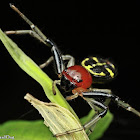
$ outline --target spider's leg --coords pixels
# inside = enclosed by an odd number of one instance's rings
[[[97,123],[94,124],[88,129],[87,134],[88,136],[93,132],[95,128]]]
[[[100,110],[98,109],[100,108],[93,104],[89,106],[91,106],[91,107],[95,112],[95,113],[92,118],[94,118],[98,113],[99,115]],[[87,134],[88,136],[93,132],[95,128],[97,123],[93,124],[90,128],[87,129]]]
[[[59,133],[53,136],[58,137],[59,137],[64,135],[73,133],[81,131],[85,128],[81,127],[80,128],[74,129],[68,131],[62,132],[64,133]]]
[[[112,94],[112,91],[109,89],[102,89],[94,88],[90,88],[89,90],[90,92],[88,93],[92,92],[97,93],[103,93]]]
[[[70,67],[75,65],[75,58],[73,56],[69,55],[62,55],[62,59],[65,61],[66,60],[68,60],[67,67]]]
[[[52,55],[49,59],[42,64],[41,64],[38,66],[42,69],[46,67],[54,60]]]
[[[40,65],[40,68],[43,69],[43,68],[48,66],[54,59],[55,61],[54,60],[55,63],[58,76],[60,74],[61,74],[64,69],[63,57],[60,53],[56,46],[53,46],[52,49],[53,56],[50,57],[47,61]]]
[[[72,100],[78,97],[79,96],[78,93],[76,93],[70,96],[67,96],[66,98],[67,102],[68,100]]]
[[[54,60],[55,64],[58,77],[61,78],[62,71],[64,70],[64,65],[62,57],[56,45],[54,45],[51,50],[52,50],[53,56],[48,59],[45,63],[40,66],[42,68],[46,66],[53,60]],[[60,81],[58,80],[56,81],[54,81],[53,84],[52,88],[53,90],[54,96],[55,94],[55,88],[54,88],[57,82],[58,83],[60,84]]]
[[[18,13],[21,18],[30,26],[32,30],[23,30],[11,31],[7,31],[4,33],[9,34],[29,34],[42,42],[46,45],[50,47],[52,47],[54,45],[52,41],[49,40],[51,39],[49,39],[42,33],[40,29],[29,20],[19,9],[12,4],[10,4],[10,6],[14,11]]]
[[[51,50],[52,50],[54,60],[57,72],[58,76],[60,77],[61,74],[64,69],[64,65],[63,61],[62,56],[56,45],[54,45]]]
[[[57,83],[59,86],[61,81],[59,80],[54,80],[52,86],[52,90],[54,95],[56,95],[55,87]]]
[[[63,61],[68,60],[67,68],[68,67],[75,65],[75,60],[73,56],[69,55],[62,55],[62,57]],[[40,68],[43,68],[48,66],[53,60],[53,56],[52,55],[49,59],[42,64],[41,63]]]
[[[127,103],[126,103],[119,98],[120,97],[115,97],[114,100],[117,104],[128,111],[129,111],[135,114],[140,117],[140,112],[135,109],[132,107]]]
[[[35,31],[31,30],[13,30],[9,31],[5,31],[6,34],[9,35],[13,34],[20,35],[28,34],[37,39],[41,42],[45,44],[46,46],[46,41],[45,43],[43,39],[42,41],[42,39]]]
[[[89,91],[81,93],[84,95],[82,96],[93,96],[93,98],[97,97],[101,98],[105,98],[105,99],[109,98],[113,99],[114,98],[114,94],[113,96],[112,93],[110,89],[102,89],[92,88],[94,89],[90,89]]]
[[[83,97],[84,101],[85,99],[91,107],[92,108],[94,109],[95,107],[93,106],[97,106],[99,109],[99,113],[93,117],[93,119],[89,121],[89,122],[84,125],[84,129],[92,128],[100,119],[106,115],[108,108],[107,106],[100,102],[95,100],[92,98],[87,98]],[[92,130],[93,132],[93,129],[88,129],[90,130],[90,134]]]
[[[128,104],[121,100],[118,96],[111,94],[111,90],[106,91],[108,90],[106,89],[96,89],[90,92],[83,92],[83,95],[86,96],[101,97],[106,99],[110,99],[109,98],[114,101],[120,106],[125,109],[135,114],[140,117],[140,112],[135,109]]]

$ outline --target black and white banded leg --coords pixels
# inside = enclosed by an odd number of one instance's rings
[[[98,108],[98,114],[97,111],[93,118],[92,120],[91,120],[83,126],[85,128],[83,129],[88,129],[89,128],[88,136],[91,132],[92,134],[92,131],[95,129],[89,129],[92,128],[92,127],[95,128],[92,126],[96,126],[95,125],[99,120],[105,116],[108,110],[108,107],[101,102],[97,101],[92,98],[84,98],[84,100],[86,100],[91,107],[93,109],[97,108],[96,109]]]
[[[59,78],[61,78],[61,74],[64,69],[64,65],[63,61],[66,61],[67,59],[68,62],[66,67],[69,67],[75,65],[75,60],[73,56],[69,55],[60,55],[60,52],[59,54],[58,49],[56,52],[56,47],[54,48],[52,48],[53,54],[53,56],[52,56],[44,63],[40,65],[40,69],[41,68],[47,67],[53,60],[55,60],[54,63],[55,61],[57,73]],[[55,96],[55,88],[56,84],[60,85],[60,80],[54,80],[53,85],[53,92]]]
[[[95,97],[109,99],[113,100],[118,106],[120,106],[128,111],[129,111],[135,114],[140,117],[140,112],[135,109],[132,107],[127,103],[126,103],[119,98],[118,96],[111,94],[111,90],[107,89],[92,89],[90,93],[90,91],[88,92],[83,92],[83,96],[92,96],[94,98]]]

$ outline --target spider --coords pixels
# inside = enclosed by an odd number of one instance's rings
[[[4,33],[9,34],[29,34],[34,37],[36,38],[46,45],[50,47],[53,55],[47,61],[41,65],[40,64],[40,68],[43,68],[47,66],[54,60],[56,67],[57,74],[60,79],[61,80],[55,80],[53,83],[53,87],[52,85],[54,95],[56,94],[55,92],[55,88],[56,84],[60,85],[62,89],[66,92],[72,91],[73,95],[66,97],[66,100],[71,100],[76,98],[79,96],[86,100],[91,107],[92,108],[96,111],[96,115],[94,116],[92,120],[85,124],[82,129],[68,131],[60,134],[56,134],[56,136],[60,136],[66,134],[67,134],[85,129],[90,128],[96,124],[101,118],[105,116],[108,110],[108,104],[102,101],[96,99],[102,99],[106,100],[107,99],[112,100],[120,106],[127,110],[132,112],[140,117],[140,112],[139,112],[133,108],[128,104],[121,100],[118,96],[114,95],[110,89],[103,89],[91,88],[91,86],[94,82],[97,83],[103,83],[112,80],[116,75],[116,69],[113,63],[106,59],[105,59],[98,57],[88,57],[81,62],[81,65],[75,65],[75,60],[73,56],[69,55],[61,55],[61,54],[56,44],[48,38],[40,31],[38,27],[33,24],[26,16],[17,9],[14,5],[10,4],[10,7],[20,15],[30,26],[32,30],[27,30],[7,31]],[[68,60],[67,66],[64,65],[64,61]],[[88,129],[91,131],[92,133],[92,129]]]

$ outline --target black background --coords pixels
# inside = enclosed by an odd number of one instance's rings
[[[1,3],[0,14],[0,27],[3,31],[8,30],[30,29],[28,25],[13,11],[9,8],[9,2],[13,3],[34,23],[42,30],[44,34],[56,42],[63,54],[71,54],[76,58],[76,62],[78,63],[88,56],[94,56],[98,55],[113,60],[118,69],[118,77],[110,83],[103,86],[106,88],[111,88],[117,95],[137,109],[139,110],[140,103],[139,98],[139,83],[140,75],[139,66],[140,68],[139,59],[139,48],[140,44],[139,37],[139,28],[140,24],[138,21],[140,14],[140,9],[139,11],[140,4],[138,1],[128,2],[116,1],[112,2],[92,1],[59,1],[49,0],[31,1],[16,0],[14,1],[6,1]],[[1,65],[0,72],[1,76],[0,111],[1,123],[8,120],[17,119],[41,119],[41,117],[36,110],[32,110],[33,108],[28,102],[23,99],[24,95],[28,92],[39,99],[44,101],[48,101],[40,85],[19,68],[10,56],[1,42],[0,45],[0,57]],[[114,120],[110,127],[101,140],[116,140],[132,138],[137,139],[140,137],[140,121],[138,117],[118,107],[117,105],[111,104],[110,109],[114,116]],[[27,35],[16,36],[16,35],[9,36],[17,43],[20,48],[38,64],[42,63],[50,57],[51,53],[50,49],[45,46],[35,39]],[[82,99],[79,98],[70,102],[79,117],[85,116],[90,108]],[[52,79],[57,79],[53,65],[48,66],[50,67],[43,69]]]

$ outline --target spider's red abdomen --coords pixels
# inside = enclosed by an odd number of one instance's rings
[[[83,67],[79,65],[75,65],[73,66],[72,66],[63,71],[62,74],[71,82],[77,87],[80,87],[85,88],[85,89],[90,87],[92,83],[92,77],[90,73]]]

